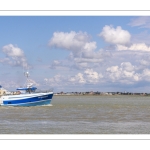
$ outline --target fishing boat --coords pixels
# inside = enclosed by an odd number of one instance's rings
[[[27,78],[27,82],[26,87],[20,88],[15,89],[18,91],[14,92],[10,92],[5,94],[0,97],[0,105],[3,106],[33,106],[48,105],[50,104],[53,96],[53,91],[48,91],[40,92],[42,91],[36,92],[37,88],[33,86],[33,84],[28,81],[30,81],[29,78],[29,73],[27,72],[26,71],[25,75]]]

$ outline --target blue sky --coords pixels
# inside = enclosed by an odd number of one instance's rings
[[[144,16],[63,16],[0,16],[0,33],[1,37],[0,44],[0,84],[7,89],[12,90],[23,85],[25,81],[23,73],[26,70],[30,72],[30,77],[33,83],[40,89],[54,87],[54,92],[58,92],[65,91],[63,92],[90,91],[97,91],[104,92],[108,91],[131,92],[149,92],[150,86],[150,17]]]

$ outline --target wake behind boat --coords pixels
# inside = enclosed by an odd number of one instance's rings
[[[8,93],[8,91],[6,95],[6,93],[0,97],[0,105],[3,106],[34,106],[45,105],[49,105],[51,102],[53,96],[53,92],[51,91],[40,92],[36,92],[37,87],[33,87],[31,83],[29,83],[29,78],[28,80],[29,74],[28,72],[25,74],[27,78],[27,86],[24,88],[17,88],[17,92],[13,93]]]

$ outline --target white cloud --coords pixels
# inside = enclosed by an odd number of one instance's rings
[[[72,76],[68,75],[69,76],[59,75],[55,75],[54,77],[50,78],[45,78],[44,80],[46,84],[50,84],[51,86],[58,87],[62,85],[64,86],[64,85],[68,86],[69,84],[69,86],[74,85],[79,85],[77,84],[83,85],[88,83],[92,84],[96,84],[97,83],[102,81],[100,80],[104,77],[103,76],[102,74],[97,72],[92,69],[86,69],[85,71],[81,73],[82,72],[79,72],[76,74]]]
[[[103,79],[103,75],[98,73],[98,72],[92,70],[94,69],[86,69],[84,72],[87,82],[94,83],[100,82],[99,81],[102,77]]]
[[[143,80],[150,81],[150,69],[144,69],[142,73],[142,75],[141,75]]]
[[[124,62],[119,65],[121,66],[112,66],[106,69],[107,73],[107,77],[109,81],[110,78],[112,82],[118,82],[128,84],[130,84],[140,80],[140,75],[136,73],[135,72],[135,67],[129,62]]]
[[[134,71],[135,67],[129,62],[125,62],[121,63],[121,65],[122,69],[130,72]]]
[[[0,81],[0,85],[2,85],[5,89],[9,90],[12,89],[10,90],[15,91],[15,89],[20,87],[27,86],[24,84],[26,84],[24,80],[24,78],[22,81],[22,77],[18,76],[20,77],[13,77],[12,75],[12,78],[6,77],[1,77],[4,79]],[[32,82],[33,86],[39,87],[41,85],[39,83],[34,80],[30,78],[29,80],[31,84]]]
[[[84,84],[88,83],[93,84],[97,83],[101,81],[101,78],[103,78],[103,75],[102,74],[95,71],[92,70],[94,69],[86,69],[83,73],[79,73],[73,77],[70,78],[69,81],[75,84],[76,84],[80,83],[81,85],[81,83]]]
[[[4,59],[0,59],[0,62],[6,64],[4,63],[11,64],[10,59],[8,58],[2,58]]]
[[[86,42],[83,48],[85,53],[86,51],[86,53],[89,52],[93,52],[94,49],[95,51],[96,47],[97,49],[96,42],[88,42],[87,44]]]
[[[44,80],[46,85],[57,86],[59,86],[61,82],[63,82],[64,81],[62,76],[58,74],[53,77],[51,78],[45,78]]]
[[[96,44],[96,42],[91,42],[90,40],[90,36],[86,33],[81,32],[77,32],[71,31],[70,33],[66,32],[68,33],[62,32],[56,32],[54,33],[52,38],[50,40],[48,44],[51,47],[55,47],[64,49],[68,50],[73,53],[73,55],[78,57],[80,56],[81,58],[83,54],[83,57],[87,57],[85,55],[87,54],[88,55],[92,54],[97,47]]]
[[[141,81],[145,81],[150,82],[150,69],[147,68],[145,69],[139,74],[138,75],[139,80]]]
[[[100,59],[96,58],[98,59],[94,58],[95,59],[89,58],[74,58],[74,61],[78,63],[88,62],[93,63],[102,62],[103,59],[102,58]]]
[[[119,50],[125,50],[138,51],[150,51],[150,46],[148,46],[144,43],[139,43],[135,44],[132,44],[132,45],[128,47],[123,45],[116,45],[116,49]]]
[[[7,56],[14,57],[24,57],[24,53],[20,48],[16,47],[11,44],[5,46],[3,46],[2,50]]]
[[[89,63],[87,62],[74,62],[74,63],[73,67],[81,70],[89,67]]]
[[[140,59],[140,64],[145,66],[149,66],[150,65],[150,61],[149,61],[142,59],[141,61]]]
[[[79,85],[83,86],[88,85],[93,85],[100,86],[102,85],[97,83],[103,83],[107,84],[112,85],[112,82],[119,85],[124,86],[131,86],[140,84],[143,81],[150,81],[149,70],[145,70],[150,66],[149,59],[150,61],[150,53],[149,55],[150,47],[143,42],[131,43],[130,38],[132,37],[128,31],[124,30],[120,27],[114,28],[111,26],[105,26],[100,34],[101,38],[102,36],[106,42],[113,44],[112,46],[115,48],[115,51],[106,51],[102,49],[96,51],[97,45],[95,41],[90,41],[90,36],[82,32],[77,32],[79,33],[73,31],[68,33],[62,32],[57,32],[56,36],[55,33],[49,42],[49,46],[54,46],[58,48],[62,48],[70,51],[70,58],[69,56],[65,63],[59,60],[59,61],[55,60],[52,64],[54,67],[60,70],[61,69],[57,67],[64,66],[71,70],[71,75],[68,74],[69,70],[64,71],[67,76],[63,75],[59,76],[54,76],[54,78],[47,79],[48,82],[53,85],[58,87],[62,84],[68,86],[75,86]]]
[[[84,78],[82,73],[79,73],[73,77],[72,77],[68,80],[74,84],[80,83],[81,84],[86,83],[86,80]]]
[[[133,27],[138,26],[144,28],[150,28],[150,17],[146,16],[141,16],[143,17],[137,17],[131,20],[131,21],[128,25],[132,26]]]
[[[124,76],[127,77],[133,77],[134,73],[134,71],[130,72],[132,71],[128,71],[124,70],[123,73]]]
[[[118,25],[116,29],[111,26],[105,25],[107,26],[103,27],[103,29],[101,33],[98,35],[101,37],[107,42],[113,44],[119,44],[124,45],[129,43],[130,41],[131,36],[129,32],[125,30],[124,30],[119,26]]]
[[[41,85],[39,83],[34,80],[30,78],[29,80],[30,84],[31,82],[33,86],[39,87]]]
[[[114,82],[120,79],[121,75],[121,69],[117,66],[112,66],[106,69],[107,73],[108,71],[107,77],[108,75],[108,80],[111,79],[112,81],[113,82]]]
[[[94,69],[85,69],[85,70],[81,72],[75,73],[72,72],[73,76],[68,75],[66,76],[62,74],[63,75],[57,75],[52,78],[45,78],[45,81],[50,85],[57,88],[61,86],[62,85],[67,87],[68,86],[76,86],[78,85],[85,86],[89,84],[92,85],[101,86],[102,83],[109,84],[111,85],[113,82],[114,84],[118,83],[121,85],[125,86],[129,85],[133,85],[137,83],[139,83],[143,81],[150,81],[150,70],[145,68],[146,69],[140,69],[140,66],[135,66],[130,62],[125,62],[125,61],[121,63],[120,64],[108,67],[106,70],[103,70],[101,66],[95,70]]]
[[[112,73],[115,72],[117,72],[119,68],[118,66],[112,66],[106,69],[106,71],[108,71]]]
[[[83,32],[79,32],[77,33],[73,31],[69,32],[71,33],[65,32],[67,33],[63,32],[56,32],[54,33],[52,38],[50,40],[48,44],[51,47],[55,47],[65,49],[71,51],[75,54],[81,52],[86,43],[88,43],[88,42],[90,38],[88,34],[84,32],[83,34]]]
[[[19,48],[11,44],[3,46],[2,51],[6,54],[6,58],[1,59],[0,62],[5,63],[3,64],[8,64],[14,66],[21,66],[25,68],[29,67],[28,66],[28,64],[25,56],[23,50],[22,50]]]
[[[55,32],[50,40],[48,44],[49,44],[50,47],[55,47],[65,49],[70,51],[71,52],[70,56],[68,60],[69,61],[67,65],[68,65],[68,67],[72,66],[76,68],[77,69],[84,69],[90,67],[96,63],[98,64],[102,62],[105,56],[104,55],[103,50],[95,51],[97,47],[96,42],[94,41],[90,41],[90,36],[86,33],[80,32],[76,32],[73,31],[69,32]],[[51,66],[51,68],[55,68],[59,66],[60,64],[61,63],[57,64],[53,62]],[[62,63],[61,64],[62,66]]]

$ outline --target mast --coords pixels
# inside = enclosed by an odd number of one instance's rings
[[[30,77],[29,72],[25,72],[24,74],[26,77],[26,86],[28,89],[29,94],[31,92],[31,88],[33,84],[30,82],[29,77],[29,75]]]

